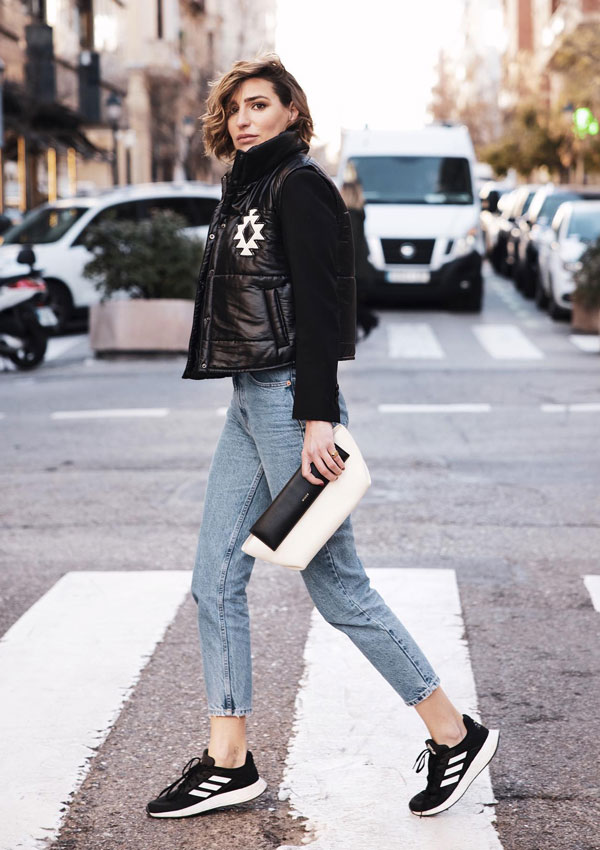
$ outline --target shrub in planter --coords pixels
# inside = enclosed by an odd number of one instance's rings
[[[101,303],[92,306],[90,313],[90,340],[96,354],[112,352],[186,351],[192,322],[196,281],[202,259],[203,245],[201,241],[185,235],[181,230],[187,225],[184,219],[170,212],[162,212],[143,222],[106,221],[91,229],[86,239],[86,246],[95,256],[84,268],[84,274],[94,280],[101,294]]]
[[[121,221],[106,221],[91,227],[85,238],[85,244],[95,257],[85,265],[83,272],[85,276],[95,280],[103,302],[116,293],[126,293],[132,298],[155,299],[193,299],[195,292],[195,287],[204,249],[202,241],[188,236],[181,232],[188,223],[180,216],[167,211],[154,214],[150,219],[139,222]]]

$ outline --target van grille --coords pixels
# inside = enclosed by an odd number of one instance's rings
[[[386,264],[430,264],[435,242],[435,239],[381,239],[382,248]],[[400,252],[403,245],[405,248],[405,253]],[[410,257],[410,247],[413,247],[413,253]]]

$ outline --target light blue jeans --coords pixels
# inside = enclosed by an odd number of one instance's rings
[[[261,371],[240,373],[233,376],[233,395],[210,468],[192,583],[192,594],[198,605],[198,619],[209,714],[213,716],[242,716],[252,713],[252,678],[249,621],[246,591],[255,560],[240,549],[252,526],[300,465],[306,421],[292,418],[296,374],[294,364]],[[349,516],[300,574],[317,609],[329,623],[346,634],[410,707],[418,703],[435,691],[440,681],[422,652],[380,595],[371,586],[355,547],[351,520]],[[347,406],[339,393],[341,424],[348,425]]]

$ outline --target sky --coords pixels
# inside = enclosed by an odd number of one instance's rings
[[[340,141],[340,128],[362,128],[366,124],[373,129],[404,129],[422,126],[427,119],[426,112],[435,78],[434,68],[441,48],[451,48],[458,41],[463,0],[301,0],[278,0],[278,19],[276,35],[276,49],[287,69],[295,76],[307,95],[317,135],[313,143],[327,145],[328,156],[334,157]]]

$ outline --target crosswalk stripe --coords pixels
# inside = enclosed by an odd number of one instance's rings
[[[535,360],[544,359],[544,354],[538,347],[534,345],[516,325],[506,324],[482,324],[471,326],[474,334],[487,353],[495,359],[510,360],[518,359]]]
[[[307,827],[314,832],[314,850],[363,850],[367,847],[399,847],[426,850],[501,850],[501,844],[492,823],[494,800],[487,769],[450,813],[426,823],[410,814],[407,805],[409,797],[424,787],[424,780],[412,772],[413,760],[427,734],[416,712],[405,708],[398,696],[343,634],[335,631],[314,612],[305,649],[305,671],[296,702],[295,733],[290,745],[279,798],[289,799],[295,813],[308,819]],[[368,571],[372,583],[409,628],[439,672],[445,688],[460,709],[476,716],[477,698],[467,648],[463,638],[463,624],[454,570],[430,569],[383,569]]]
[[[387,325],[388,353],[391,358],[442,359],[445,357],[444,351],[439,343],[431,326],[426,323],[391,323]]]
[[[90,750],[104,741],[131,689],[189,589],[191,572],[169,570],[125,572],[68,572],[7,631],[0,643],[0,680],[3,686],[0,707],[0,738],[3,747],[0,762],[0,850],[33,850],[56,835],[60,826],[62,802],[81,784],[89,766]]]
[[[596,611],[600,612],[600,575],[586,575],[584,578],[584,583],[589,593],[592,600],[592,603]]]

